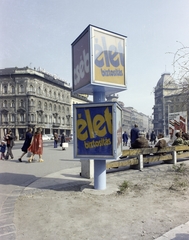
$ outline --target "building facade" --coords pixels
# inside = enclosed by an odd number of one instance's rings
[[[42,127],[44,135],[56,131],[60,134],[65,131],[66,135],[70,135],[72,126],[71,119],[71,87],[64,81],[42,71],[26,67],[24,68],[12,68],[0,69],[0,130],[0,138],[2,138],[6,132],[8,128],[11,128],[18,140],[19,139],[23,139],[26,131],[28,127],[32,127],[34,130],[38,127]]]
[[[122,129],[123,133],[125,130],[130,136],[130,132],[131,130],[134,126],[134,124],[137,124],[140,130],[141,131],[146,132],[150,132],[152,129],[153,128],[152,123],[152,119],[148,116],[144,114],[139,112],[135,109],[132,107],[125,107],[124,103],[120,101],[118,101],[119,95],[117,94],[112,94],[106,97],[107,101],[117,101],[122,108]]]
[[[76,94],[72,93],[71,96],[71,125],[72,123],[71,130],[71,134],[73,134],[73,105],[76,104],[81,104],[92,103],[90,102],[92,101],[88,100],[88,96],[83,94]]]
[[[159,80],[155,88],[154,94],[155,100],[155,104],[153,108],[154,112],[154,121],[153,119],[154,126],[154,130],[156,134],[161,133],[159,132],[164,133],[165,137],[169,135],[169,115],[172,113],[182,112],[186,111],[187,113],[187,126],[189,126],[189,109],[188,98],[185,93],[183,93],[182,89],[176,84],[170,73],[164,73]]]

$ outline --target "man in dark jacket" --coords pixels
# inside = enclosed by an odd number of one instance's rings
[[[137,123],[136,125],[135,123],[134,128],[131,129],[130,135],[131,143],[131,148],[132,146],[132,145],[139,136],[139,131]]]
[[[143,132],[139,132],[139,136],[132,145],[131,149],[132,148],[135,148],[133,149],[138,148],[150,148],[149,143],[148,145],[148,141],[145,137],[145,134]]]
[[[63,143],[65,143],[65,135],[63,131],[61,138],[61,142],[62,150],[67,150],[65,149],[67,148],[63,147]]]
[[[156,142],[156,135],[154,131],[152,131],[150,136],[150,140],[151,144],[155,144]]]
[[[128,138],[128,134],[127,136],[126,130],[122,135],[123,142],[123,146],[127,146]]]

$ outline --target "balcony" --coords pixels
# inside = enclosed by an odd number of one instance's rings
[[[54,123],[52,124],[53,128],[55,128],[60,127],[60,123]]]

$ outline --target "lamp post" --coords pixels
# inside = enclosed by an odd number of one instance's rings
[[[168,119],[167,117],[168,121],[168,137],[169,135],[169,119],[170,107],[170,103],[172,103],[172,101],[170,100],[168,100],[167,103],[168,115]]]
[[[166,135],[167,131],[166,130],[168,129],[168,136],[169,134],[169,113],[170,109],[169,108],[169,104],[173,101],[169,100],[165,101],[165,98],[163,98],[163,124],[164,136],[166,136],[167,134]],[[166,105],[167,107],[167,118],[166,115]],[[167,125],[166,122],[166,118],[167,120]]]
[[[165,113],[165,99],[163,96],[163,131],[165,137],[166,135],[166,126]]]

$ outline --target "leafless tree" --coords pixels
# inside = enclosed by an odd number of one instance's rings
[[[184,97],[185,95],[183,105],[188,104],[189,100],[189,47],[186,46],[179,42],[180,46],[180,48],[174,53],[170,53],[173,54],[173,60],[172,67],[173,65],[172,79],[173,79],[177,86],[177,93],[178,93]]]

